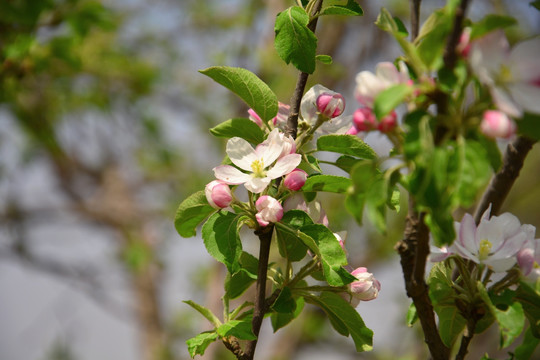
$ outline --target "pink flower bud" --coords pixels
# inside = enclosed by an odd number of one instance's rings
[[[297,168],[290,173],[286,175],[283,183],[286,188],[293,191],[297,191],[301,189],[305,183],[307,179],[307,173],[304,171],[300,169]]]
[[[352,282],[349,286],[350,290],[353,295],[353,300],[361,301],[369,301],[377,298],[379,292],[381,287],[380,283],[374,278],[373,274],[367,272],[367,268],[363,267],[359,267],[350,273],[359,280]],[[359,304],[355,301],[356,305]]]
[[[329,118],[334,118],[342,114],[345,107],[345,99],[341,94],[333,92],[326,92],[328,93],[323,93],[317,97],[316,104],[318,111],[323,115]]]
[[[263,126],[263,122],[261,118],[259,116],[252,108],[248,109],[249,117],[249,119],[256,123],[259,127],[261,127]]]
[[[489,110],[484,112],[482,121],[480,125],[480,129],[482,133],[486,136],[490,138],[508,138],[515,134],[516,130],[516,126],[514,122],[504,113],[500,111],[493,110]]]
[[[358,130],[355,126],[351,126],[347,132],[345,133],[348,135],[356,135],[360,132]]]
[[[377,124],[375,116],[373,113],[372,109],[367,107],[363,107],[356,110],[353,115],[353,121],[354,125],[359,132],[364,131],[369,131],[373,130],[377,128]]]
[[[232,194],[230,189],[228,185],[223,182],[218,180],[214,180],[206,185],[205,190],[206,197],[209,204],[213,207],[217,209],[224,208],[228,207],[232,201]]]
[[[397,116],[396,112],[392,110],[392,112],[383,118],[380,122],[377,127],[380,132],[385,133],[391,132],[396,128],[397,124]]]
[[[464,28],[461,34],[459,42],[456,48],[457,52],[463,56],[463,57],[467,57],[469,53],[471,48],[470,38],[471,32],[471,28],[469,27],[465,27],[467,28]]]
[[[264,227],[272,223],[278,222],[282,219],[283,215],[283,210],[282,206],[279,201],[272,197],[267,195],[263,195],[256,201],[255,205],[258,212],[256,215],[256,219],[260,226]]]

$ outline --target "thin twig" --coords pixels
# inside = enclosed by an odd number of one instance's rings
[[[455,65],[457,59],[457,55],[456,48],[460,40],[463,26],[463,22],[465,18],[466,11],[469,4],[469,0],[462,0],[459,6],[456,10],[453,27],[452,31],[447,41],[443,60],[446,69],[453,69]]]
[[[290,135],[294,139],[296,139],[298,126],[298,120],[300,108],[301,101],[305,88],[309,74],[304,72],[300,72],[297,81],[296,85],[295,90],[291,99],[290,110],[285,133],[286,135]],[[322,7],[323,0],[319,0],[313,5],[313,10],[310,16],[313,16],[319,12]],[[317,25],[318,18],[314,18],[308,25],[308,28],[314,33]]]
[[[410,17],[411,29],[411,41],[413,41],[417,38],[419,31],[419,24],[420,10],[421,0],[411,0],[410,3],[410,13],[411,19]]]

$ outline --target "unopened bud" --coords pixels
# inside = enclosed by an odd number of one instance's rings
[[[515,134],[516,126],[514,122],[504,113],[500,111],[493,110],[489,110],[484,112],[482,121],[480,127],[481,132],[486,136],[490,138],[508,138]]]
[[[390,114],[386,115],[379,123],[377,127],[380,132],[385,133],[391,132],[396,128],[397,124],[397,116],[396,112],[392,110]]]
[[[306,172],[302,170],[297,168],[290,173],[286,175],[283,183],[286,188],[293,191],[297,191],[301,189],[304,185],[307,179],[307,174]]]
[[[207,200],[211,206],[217,209],[224,208],[228,207],[232,201],[232,194],[230,189],[228,185],[223,182],[218,180],[214,180],[206,185],[205,189],[205,193]]]
[[[323,115],[329,118],[334,118],[342,114],[345,107],[345,99],[341,94],[333,92],[325,92],[318,96],[316,103],[318,111]]]
[[[282,219],[283,215],[283,210],[282,206],[279,201],[272,197],[267,195],[263,195],[256,201],[255,205],[258,212],[256,215],[256,219],[260,226],[264,227],[272,223],[278,222]]]
[[[356,110],[353,115],[353,121],[354,125],[359,132],[365,131],[365,132],[373,130],[377,128],[377,124],[375,116],[371,108],[363,107]]]
[[[350,273],[359,280],[353,282],[349,284],[350,290],[353,295],[353,300],[355,299],[359,301],[369,301],[377,298],[379,292],[381,287],[380,283],[374,277],[372,273],[367,272],[367,268],[363,267],[359,267]]]

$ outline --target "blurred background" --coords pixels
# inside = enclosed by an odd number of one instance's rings
[[[232,117],[247,117],[246,106],[233,95],[196,71],[213,65],[244,66],[267,82],[282,102],[288,103],[295,85],[297,71],[279,60],[273,48],[273,25],[276,14],[294,3],[287,0],[0,0],[0,360],[132,360],[189,359],[184,341],[211,326],[181,300],[191,299],[220,312],[225,270],[206,253],[200,236],[183,240],[174,230],[173,219],[177,205],[191,193],[202,189],[213,177],[211,169],[222,161],[224,142],[211,136],[208,129]],[[404,214],[389,215],[387,234],[381,236],[367,223],[360,229],[344,211],[340,196],[321,197],[333,231],[349,230],[347,245],[352,266],[367,266],[383,284],[379,298],[356,308],[374,333],[374,352],[356,355],[352,340],[335,334],[322,312],[309,307],[289,326],[273,334],[268,322],[264,324],[257,359],[419,359],[427,357],[418,327],[407,328],[405,316],[408,307],[398,259],[392,248],[403,232]],[[378,61],[391,61],[401,53],[390,37],[372,25],[382,5],[407,23],[409,7],[407,0],[381,1],[359,1],[365,12],[365,17],[320,19],[318,53],[332,55],[334,65],[320,65],[307,86],[317,83],[344,94],[348,100],[347,115],[355,110],[353,93],[357,71],[373,70]],[[540,170],[540,151],[537,145],[527,159],[523,173],[502,210],[514,212],[523,222],[540,226],[540,188],[535,184]],[[539,33],[540,14],[524,1],[474,1],[469,16],[475,20],[490,12],[514,15],[520,22],[508,34],[513,41]],[[232,357],[219,343],[209,348],[203,359],[227,359]],[[376,134],[365,138],[378,152],[388,151],[388,142]],[[422,21],[445,1],[431,0],[422,2]],[[474,342],[479,350],[497,346],[490,337],[477,337]],[[256,240],[246,236],[244,244],[247,251],[256,252]]]

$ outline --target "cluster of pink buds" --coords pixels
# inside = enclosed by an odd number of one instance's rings
[[[377,130],[383,133],[388,133],[394,131],[397,125],[397,115],[395,111],[391,111],[389,114],[379,121],[378,122],[372,109],[367,107],[363,107],[356,110],[353,115],[353,126],[348,133],[355,135],[359,132],[367,132]]]

